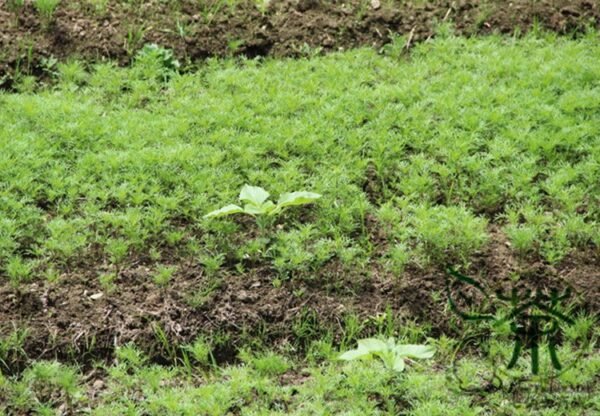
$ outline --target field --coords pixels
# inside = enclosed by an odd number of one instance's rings
[[[4,59],[5,89],[0,91],[0,336],[0,414],[189,415],[345,414],[432,415],[595,415],[600,413],[600,352],[597,345],[600,304],[600,47],[597,29],[581,26],[573,36],[562,36],[534,24],[527,33],[465,37],[465,25],[443,19],[417,40],[413,30],[376,44],[355,38],[340,51],[327,53],[308,44],[300,53],[224,53],[212,49],[207,60],[190,62],[185,48],[137,47],[123,64],[121,52],[99,59],[69,51],[48,65],[33,53],[27,72],[16,60]],[[320,194],[319,198],[266,214],[239,214],[206,218],[209,212],[239,201],[240,189],[260,198],[260,190],[246,186],[264,187],[273,203],[298,190]],[[371,359],[344,361],[338,358],[368,337],[435,348],[435,355],[408,353],[405,368],[390,360],[392,348]],[[45,39],[55,32],[50,25],[33,32]],[[27,3],[22,19],[39,11]],[[75,11],[62,7],[56,19]]]

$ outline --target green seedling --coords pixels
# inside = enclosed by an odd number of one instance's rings
[[[284,208],[292,206],[303,205],[312,203],[322,196],[316,193],[301,191],[281,194],[276,205],[268,199],[270,195],[264,188],[247,185],[243,186],[238,199],[246,204],[242,207],[234,204],[227,205],[224,207],[206,214],[203,218],[208,218],[225,216],[240,213],[251,215],[274,215],[280,213]]]
[[[418,359],[431,359],[435,353],[435,347],[427,345],[409,344],[397,344],[394,338],[391,337],[386,341],[374,338],[363,339],[358,341],[358,348],[341,354],[338,359],[343,361],[364,360],[370,360],[376,357],[382,360],[386,367],[397,372],[403,372],[405,368],[405,360]]]
[[[34,2],[34,6],[40,15],[46,25],[49,23],[53,16],[55,11],[59,4],[61,0],[37,0]]]
[[[179,61],[175,57],[172,50],[160,46],[156,44],[151,43],[145,45],[142,49],[138,51],[135,58],[138,68],[144,68],[148,75],[155,74],[160,79],[165,82],[172,77],[172,75],[178,72],[181,66]],[[148,78],[152,78],[150,75]]]
[[[214,18],[223,12],[224,12],[226,7],[231,7],[233,4],[233,2],[226,0],[218,0],[210,2],[199,2],[201,6],[200,15],[202,16],[203,20],[206,25],[210,25]]]
[[[212,353],[213,348],[210,341],[201,336],[199,336],[190,344],[182,346],[183,360],[184,364],[190,368],[191,368],[191,358],[197,363],[202,366],[216,365],[214,357]]]
[[[127,34],[125,44],[125,48],[127,52],[128,56],[133,56],[135,52],[140,46],[145,34],[148,29],[143,25],[137,25],[133,24],[128,27]]]
[[[96,13],[100,14],[104,14],[107,12],[108,4],[108,0],[88,0],[87,2],[93,9]]]
[[[166,286],[171,280],[173,276],[176,271],[176,267],[170,266],[158,266],[156,273],[153,277],[153,282],[159,286]]]

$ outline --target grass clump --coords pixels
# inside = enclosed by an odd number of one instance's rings
[[[442,256],[446,253],[461,255],[465,258],[469,257],[487,241],[486,219],[476,217],[463,207],[429,207],[417,206],[410,215],[409,221],[414,229],[413,234],[418,241],[424,245],[424,251],[429,252],[434,256]],[[440,239],[440,236],[447,236],[446,239]]]
[[[143,353],[132,344],[118,349],[115,364],[94,366],[95,374],[103,374],[102,383],[96,378],[87,379],[80,370],[54,362],[36,361],[20,375],[0,377],[0,410],[11,413],[28,412],[51,414],[66,409],[70,411],[85,409],[92,415],[126,414],[142,414],[223,415],[235,410],[243,414],[305,415],[310,414],[352,414],[363,413],[371,415],[465,415],[498,414],[510,409],[511,415],[532,416],[540,414],[590,415],[598,413],[597,382],[594,377],[600,367],[598,356],[588,356],[578,362],[576,366],[554,379],[552,387],[522,383],[508,384],[502,388],[483,389],[466,394],[459,389],[452,368],[445,362],[436,359],[415,361],[407,372],[388,371],[381,360],[360,360],[349,362],[331,361],[308,363],[274,351],[254,352],[246,350],[241,353],[243,363],[220,366],[163,366],[149,363]],[[491,370],[481,357],[467,356],[460,364],[456,374],[475,382]],[[202,364],[210,354],[205,340],[199,340],[187,350]]]
[[[250,366],[262,376],[275,376],[283,374],[289,370],[291,366],[287,359],[279,355],[271,353],[259,354],[253,354],[247,350],[242,350],[239,355],[243,362]]]
[[[12,13],[17,13],[23,8],[25,4],[25,0],[7,0],[6,5],[9,11],[14,12]]]
[[[154,283],[160,286],[166,286],[171,280],[173,276],[177,269],[175,266],[170,266],[161,265],[157,269],[153,277]]]
[[[18,382],[4,385],[4,391],[0,393],[0,399],[4,393],[8,393],[10,400],[0,405],[0,410],[7,410],[11,414],[27,413],[44,414],[54,414],[59,407],[63,408],[65,412],[72,412],[79,408],[84,398],[83,391],[81,387],[81,376],[77,369],[59,363],[55,361],[37,361],[25,370]]]
[[[45,27],[49,25],[53,18],[54,13],[61,1],[62,0],[34,0],[33,4],[40,16]]]

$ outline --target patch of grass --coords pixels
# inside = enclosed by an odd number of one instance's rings
[[[92,8],[93,12],[97,13],[99,15],[105,15],[108,9],[108,4],[109,0],[86,0],[86,3]]]
[[[7,259],[5,266],[6,275],[13,285],[18,286],[21,282],[25,282],[30,280],[32,275],[33,267],[33,263],[22,258],[18,256],[14,256]]]
[[[198,364],[202,366],[207,366],[210,364],[215,365],[215,361],[212,352],[212,345],[205,337],[199,336],[191,344],[183,346],[182,350],[184,353],[184,364],[191,368],[192,363]]]
[[[443,263],[451,260],[467,262],[487,241],[488,237],[486,227],[488,221],[484,218],[475,216],[462,206],[431,206],[416,204],[408,204],[402,200],[403,209],[395,209],[389,205],[382,207],[379,212],[379,217],[385,224],[389,224],[394,229],[391,233],[398,242],[390,251],[390,257],[394,268],[401,268],[408,262],[423,264],[428,264],[432,262]],[[412,251],[414,258],[409,258],[407,247],[413,247]]]
[[[538,255],[554,263],[579,247],[597,245],[600,215],[599,190],[600,130],[597,122],[600,72],[594,58],[598,48],[592,34],[577,41],[530,35],[519,41],[493,37],[469,40],[448,36],[417,46],[409,60],[361,50],[297,61],[209,60],[199,73],[181,75],[170,70],[165,79],[164,53],[148,53],[128,70],[101,63],[88,72],[77,61],[57,65],[59,85],[35,94],[3,94],[0,118],[0,265],[5,276],[20,279],[31,260],[64,268],[81,258],[121,265],[152,249],[152,258],[163,261],[165,249],[183,256],[189,248],[202,258],[208,272],[236,265],[247,254],[257,264],[266,262],[285,276],[296,272],[317,274],[328,260],[337,257],[350,267],[368,264],[373,247],[365,223],[367,214],[375,214],[386,225],[389,266],[398,273],[408,264],[422,265],[452,260],[468,262],[489,240],[486,224],[499,225],[509,237],[514,251],[524,256]],[[310,189],[324,196],[314,207],[286,212],[262,239],[252,246],[253,229],[234,219],[201,220],[206,211],[234,200],[243,183],[257,183],[278,195],[290,189]],[[375,195],[364,192],[367,170],[379,184]]]
[[[289,370],[291,366],[287,359],[279,355],[271,353],[261,354],[252,354],[250,351],[242,350],[239,355],[242,361],[251,367],[261,375],[264,376],[274,376],[283,374]]]
[[[198,0],[197,3],[198,10],[204,24],[210,25],[215,18],[219,15],[234,7],[238,2],[238,0]]]
[[[75,60],[71,60],[64,63],[59,63],[57,67],[59,75],[63,84],[68,87],[73,88],[84,83],[88,75],[83,64],[79,61]]]
[[[48,26],[52,20],[55,12],[61,0],[34,0],[33,4],[40,16],[44,26]]]
[[[312,363],[295,360],[283,354],[270,351],[259,353],[242,351],[243,363],[217,367],[206,367],[210,349],[203,339],[188,348],[197,361],[185,366],[161,366],[149,363],[144,355],[132,344],[117,349],[117,361],[111,365],[97,366],[92,374],[103,374],[102,379],[85,377],[77,369],[50,361],[35,362],[19,376],[0,376],[0,410],[7,412],[25,412],[52,413],[61,408],[85,409],[94,415],[125,414],[190,414],[223,415],[234,411],[244,414],[352,414],[363,413],[371,415],[467,415],[498,414],[509,410],[512,415],[529,416],[542,414],[571,415],[594,415],[600,410],[597,398],[597,381],[594,377],[600,367],[598,355],[587,356],[547,386],[523,382],[466,394],[460,390],[448,362],[435,360],[412,361],[407,364],[411,368],[403,373],[390,371],[378,360],[342,362],[336,360]],[[462,360],[459,372],[475,381],[489,371],[488,364],[479,357],[469,356]],[[339,355],[335,350],[332,357]]]
[[[27,355],[24,349],[24,344],[30,332],[25,328],[20,328],[14,327],[10,332],[0,337],[0,363],[2,367],[0,374],[6,371],[10,371],[15,363],[20,363],[27,360]]]
[[[153,277],[154,283],[160,286],[165,286],[169,283],[177,269],[175,266],[168,266],[160,265],[157,269]]]
[[[25,370],[17,383],[5,384],[5,388],[0,394],[0,398],[7,393],[9,398],[0,405],[0,410],[18,413],[52,414],[61,406],[66,412],[72,412],[81,405],[84,398],[80,382],[81,376],[75,368],[63,365],[55,361],[37,361]]]

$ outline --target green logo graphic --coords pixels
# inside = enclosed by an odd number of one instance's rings
[[[484,325],[484,328],[505,328],[504,334],[508,334],[513,343],[512,354],[504,366],[494,361],[492,384],[494,379],[502,385],[501,373],[508,374],[501,366],[509,370],[515,368],[520,357],[529,352],[531,375],[536,376],[540,373],[540,354],[546,351],[540,351],[540,346],[545,346],[554,372],[548,377],[555,377],[566,369],[559,358],[558,348],[566,328],[576,323],[569,314],[565,304],[573,292],[569,287],[560,290],[555,287],[532,290],[514,285],[506,290],[488,291],[480,282],[449,268],[446,283],[447,296],[451,310],[464,321],[472,323],[476,328],[483,328],[476,323],[489,322],[489,327]],[[456,357],[462,348],[480,338],[489,337],[495,330],[486,330],[475,335],[465,336],[458,347],[453,364],[457,378]],[[576,358],[572,363],[578,362]]]
[[[557,370],[562,370],[562,366],[558,358],[556,346],[561,332],[564,325],[573,325],[574,321],[559,310],[559,304],[570,297],[571,291],[569,287],[559,294],[557,289],[553,288],[547,293],[537,290],[512,288],[509,295],[500,290],[496,291],[494,298],[487,294],[482,284],[451,269],[447,272],[454,278],[454,282],[460,282],[477,291],[487,300],[494,300],[509,311],[504,317],[483,313],[463,312],[458,305],[452,280],[448,279],[447,283],[448,297],[452,310],[466,321],[489,321],[498,326],[508,322],[514,341],[514,346],[511,360],[507,365],[508,369],[514,368],[524,347],[529,349],[531,358],[531,372],[537,375],[539,371],[539,346],[543,339],[548,340],[548,349],[553,367]],[[457,295],[463,300],[468,299],[460,289]]]

